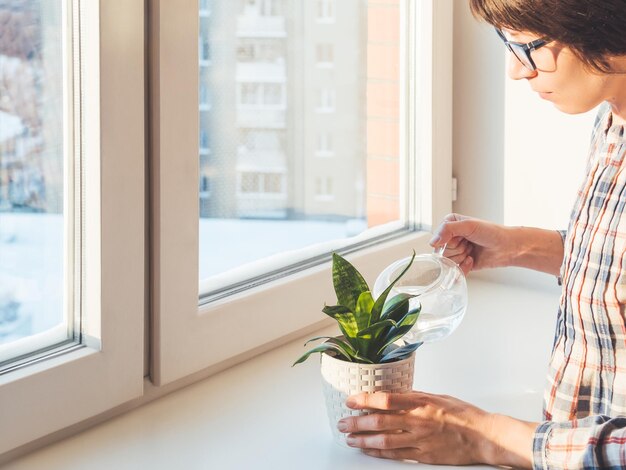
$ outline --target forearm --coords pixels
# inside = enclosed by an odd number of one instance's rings
[[[511,254],[510,265],[514,266],[527,268],[559,276],[564,254],[563,243],[560,234],[554,230],[549,230],[527,227],[509,227],[511,234]]]
[[[535,431],[539,423],[535,423],[523,421],[503,415],[495,414],[489,414],[490,421],[488,434],[489,438],[485,442],[481,452],[480,461],[495,466],[507,466],[515,468],[532,468],[533,460],[533,444]]]

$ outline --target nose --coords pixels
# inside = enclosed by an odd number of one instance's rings
[[[536,70],[531,70],[522,64],[517,58],[510,54],[509,58],[508,69],[508,74],[510,78],[514,80],[527,79],[534,77],[538,74]]]

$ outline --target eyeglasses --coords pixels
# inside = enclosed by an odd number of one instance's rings
[[[509,41],[501,30],[497,28],[495,28],[499,36],[503,41],[508,50],[512,53],[523,66],[532,71],[537,70],[537,67],[531,55],[532,52],[546,45],[551,41],[547,38],[541,38],[525,44],[523,43]]]

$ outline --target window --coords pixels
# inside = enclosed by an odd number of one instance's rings
[[[240,136],[240,140],[241,144],[240,149],[243,152],[272,152],[283,153],[286,149],[285,133],[283,131],[273,130],[247,129],[242,129]]]
[[[239,101],[241,105],[256,105],[259,100],[259,84],[253,83],[242,83],[241,86],[240,99]]]
[[[282,85],[278,84],[271,84],[265,84],[261,91],[263,91],[261,101],[264,106],[272,107],[275,106],[283,106],[283,89]]]
[[[201,16],[206,16],[210,14],[212,7],[212,1],[214,0],[200,0],[199,5],[200,12]]]
[[[80,188],[79,175],[75,178],[69,170],[80,165],[80,153],[75,151],[70,140],[76,122],[72,113],[63,112],[73,105],[70,79],[63,74],[68,64],[62,59],[68,38],[62,36],[61,2],[51,2],[51,13],[41,11],[40,2],[25,3],[10,9],[0,7],[4,29],[13,31],[11,40],[6,34],[0,44],[0,190],[0,372],[32,359],[37,352],[65,344],[80,343],[80,331],[75,330],[75,325],[80,323],[80,304],[76,304],[74,293],[80,291],[80,263],[74,263],[80,245],[80,220],[71,196]]]
[[[318,101],[316,109],[317,113],[333,113],[335,110],[335,98],[336,94],[334,89],[324,88],[318,91]]]
[[[317,0],[317,18],[319,22],[330,22],[334,21],[335,17],[335,0]]]
[[[238,43],[237,50],[237,59],[240,63],[251,62],[266,62],[283,63],[286,56],[286,46],[284,40],[276,39],[263,39],[257,38],[253,39],[241,38]]]
[[[145,374],[155,393],[165,393],[164,385],[199,372],[211,373],[323,321],[319,309],[327,294],[331,251],[347,252],[369,280],[391,261],[413,250],[427,250],[427,228],[450,211],[451,71],[452,5],[446,0],[365,2],[352,0],[331,3],[332,15],[351,19],[335,38],[320,36],[325,28],[316,28],[318,1],[251,2],[224,0],[197,3],[166,0],[82,2],[67,0],[33,0],[11,4],[35,6],[33,14],[47,16],[30,24],[30,32],[49,21],[62,26],[46,28],[42,41],[61,41],[66,62],[64,79],[72,87],[64,98],[66,115],[49,120],[74,124],[74,139],[66,143],[80,158],[65,166],[65,182],[81,180],[72,197],[63,198],[63,211],[75,203],[82,232],[80,251],[66,265],[81,267],[80,286],[80,340],[73,348],[0,375],[0,456],[61,429],[143,397]],[[281,61],[253,63],[251,76],[242,80],[238,46],[242,38],[270,40],[287,37],[286,24],[297,22],[308,27],[289,29],[289,47],[278,51]],[[1,165],[13,165],[22,153],[22,133],[6,132],[21,123],[0,113]],[[332,43],[336,74],[315,74],[314,44]],[[315,112],[321,89],[333,89],[342,100],[335,113],[322,115]],[[210,67],[203,63],[198,40],[203,22],[212,54]],[[316,159],[316,147],[331,148],[341,159]],[[8,213],[8,176],[2,175],[2,213]],[[240,23],[242,10],[250,6],[258,13],[251,24]],[[201,111],[202,83],[206,83],[211,109]],[[237,330],[236,337],[224,333],[223,325],[251,325]],[[3,318],[15,318],[15,308],[7,300]],[[332,204],[316,199],[316,194],[334,196]],[[6,2],[0,2],[0,16],[6,21]],[[319,144],[318,135],[328,134],[327,143]],[[152,153],[146,156],[146,136]],[[146,49],[153,60],[145,63]],[[0,87],[9,83],[3,74]]]
[[[210,64],[211,58],[210,44],[206,41],[204,37],[203,36],[200,40],[200,61],[201,65],[205,65],[205,66]]]
[[[318,44],[316,48],[316,58],[318,67],[327,68],[332,67],[334,61],[333,48],[333,44]]]
[[[325,132],[321,132],[317,137],[317,142],[316,155],[319,157],[329,157],[334,155],[333,144],[333,138],[331,133]]]
[[[240,175],[240,181],[239,190],[241,194],[250,195],[262,196],[280,194],[284,193],[283,174],[279,173],[247,172],[242,172]]]
[[[3,32],[28,33],[28,41],[11,36],[11,41],[0,40],[1,95],[5,96],[4,85],[14,90],[9,77],[13,72],[32,74],[36,85],[33,90],[26,75],[20,75],[17,90],[21,94],[12,109],[1,109],[8,115],[19,115],[20,123],[3,114],[0,130],[2,138],[16,141],[5,146],[0,161],[4,202],[1,212],[1,245],[14,237],[9,251],[2,245],[0,265],[16,262],[24,267],[38,265],[39,273],[19,273],[29,293],[2,299],[4,321],[30,313],[24,328],[46,328],[70,317],[69,328],[63,328],[73,341],[61,350],[50,350],[15,369],[5,369],[0,375],[0,455],[35,440],[141,396],[143,391],[144,276],[145,233],[144,96],[144,3],[115,0],[104,2],[75,2],[67,0],[35,0],[0,4]],[[3,217],[39,218],[26,239],[22,226]],[[22,189],[5,187],[10,169],[12,181],[19,181],[12,171],[20,159]],[[7,133],[8,123],[28,128],[35,122],[32,130]],[[30,302],[38,302],[37,310],[51,317],[38,320]],[[6,55],[21,61],[6,69]],[[0,289],[6,289],[7,271],[1,272]],[[41,339],[43,331],[28,339]],[[54,293],[59,289],[62,302]],[[18,204],[23,212],[14,212]],[[124,27],[117,19],[124,17]],[[36,277],[47,279],[43,284]]]
[[[328,202],[334,200],[333,189],[333,181],[332,177],[325,176],[327,177],[317,177],[315,183],[316,183],[315,196],[318,201],[324,201]]]
[[[281,16],[284,8],[284,0],[243,0],[245,13],[248,14],[273,17],[277,16]]]
[[[209,176],[205,175],[202,175],[200,179],[199,188],[200,194],[200,198],[202,199],[206,199],[210,197],[211,190],[210,187],[210,180]]]
[[[209,85],[205,82],[200,83],[200,88],[199,107],[200,111],[206,111],[210,110],[211,105],[209,95]]]
[[[241,83],[240,86],[239,101],[239,105],[245,107],[269,108],[276,107],[280,108],[285,106],[284,97],[284,88],[282,84],[272,83]]]
[[[449,68],[433,69],[431,57],[444,63],[450,55],[432,53],[432,40],[419,34],[430,34],[434,14],[446,19],[437,31],[448,31],[449,7],[438,6],[435,13],[431,1],[374,3],[355,0],[328,2],[297,0],[281,11],[280,23],[261,16],[260,2],[233,2],[222,0],[213,9],[207,27],[213,56],[211,69],[200,71],[198,65],[180,61],[194,36],[181,27],[175,36],[169,27],[159,32],[172,52],[171,63],[161,58],[159,79],[164,98],[178,89],[187,91],[198,77],[210,83],[210,94],[215,98],[207,120],[198,120],[197,97],[184,96],[170,115],[161,108],[158,139],[159,179],[165,185],[186,180],[190,168],[198,168],[198,162],[186,161],[198,152],[193,147],[197,139],[181,139],[197,124],[210,135],[211,161],[199,172],[212,175],[210,204],[198,197],[197,174],[188,185],[158,194],[159,265],[169,267],[153,274],[160,293],[155,337],[154,380],[161,385],[206,367],[218,367],[223,359],[244,352],[321,320],[318,306],[307,300],[301,312],[286,324],[283,311],[276,308],[275,299],[322,298],[325,276],[308,268],[329,259],[330,250],[351,250],[368,259],[373,272],[424,243],[429,238],[414,231],[450,211],[450,183],[435,174],[450,172],[449,151],[439,148],[437,166],[430,166],[431,149],[443,136],[433,137],[430,126],[435,121],[439,133],[448,129],[449,109],[436,101],[449,94],[442,79],[432,86],[432,75],[450,77]],[[251,311],[268,321],[261,327],[240,331],[236,342],[214,334],[218,324],[247,321]],[[332,39],[315,23],[340,16],[347,19],[346,27]],[[318,44],[332,46],[320,49],[321,58],[334,61],[334,77],[316,77]],[[340,161],[318,158],[318,150],[342,155]],[[176,250],[179,246],[197,247],[197,252]],[[272,47],[270,58],[263,57],[263,46]],[[177,229],[197,226],[196,232]],[[302,24],[297,28],[285,28],[290,24]]]

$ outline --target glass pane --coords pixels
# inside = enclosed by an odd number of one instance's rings
[[[64,141],[67,123],[64,112],[66,99],[64,65],[64,9],[61,0],[9,0],[0,3],[0,363],[69,338],[69,326],[64,306],[66,301],[65,271],[66,267],[64,182],[66,169],[65,158],[67,150]]]
[[[236,281],[251,277],[254,266],[277,267],[321,254],[377,233],[405,226],[400,211],[400,59],[401,0],[376,1],[372,0],[214,0],[200,10],[200,93],[211,97],[211,108],[200,106],[200,268],[201,294],[215,290],[217,278]],[[201,60],[205,50],[211,50],[211,62]]]

